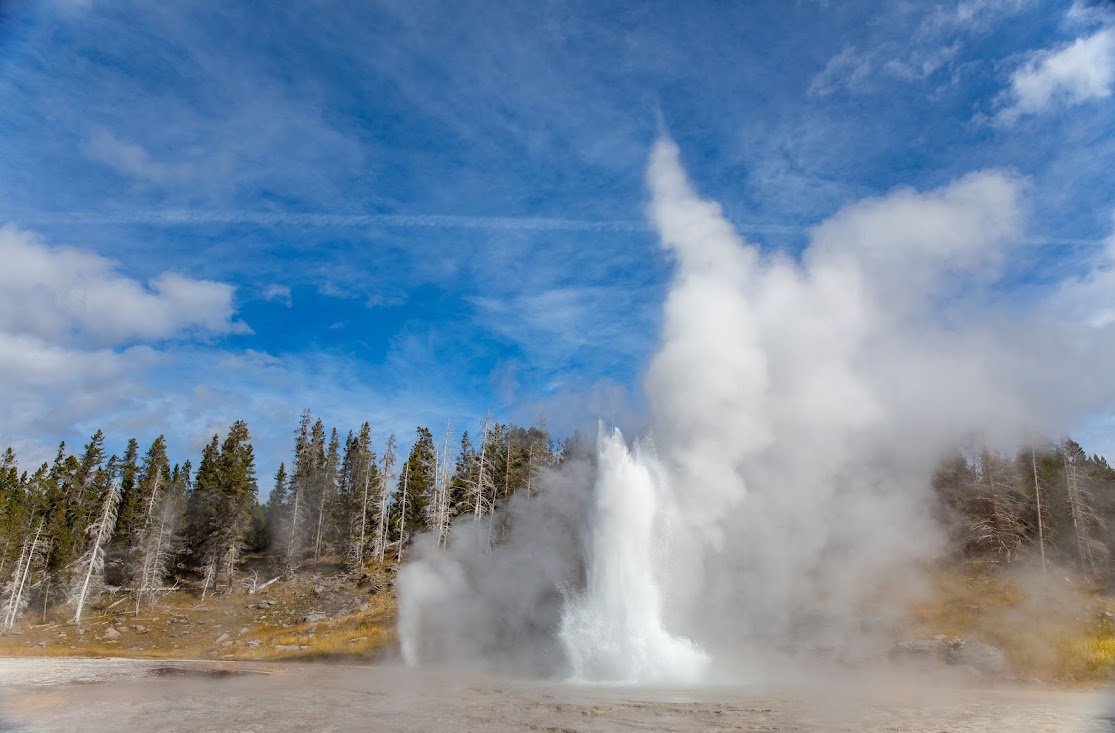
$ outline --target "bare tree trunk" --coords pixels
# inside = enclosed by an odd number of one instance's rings
[[[29,577],[32,563],[34,559],[45,520],[41,520],[30,545],[25,542],[21,549],[21,553],[13,579],[4,620],[4,629],[10,630],[22,612],[24,604],[23,597],[23,592]]]
[[[217,571],[217,564],[215,559],[210,559],[206,565],[203,583],[203,590],[201,600],[204,601],[209,588],[214,582]]]
[[[481,442],[479,448],[479,457],[477,474],[475,483],[474,500],[474,514],[477,527],[477,546],[483,542],[481,517],[483,516],[485,507],[485,493],[490,481],[486,468],[487,467],[486,456],[490,430],[490,413],[487,413],[481,429]],[[495,491],[494,482],[492,482],[492,503],[494,507]],[[490,548],[490,529],[488,543]]]
[[[302,486],[298,486],[294,492],[294,500],[291,507],[290,526],[290,535],[286,555],[286,566],[285,570],[289,573],[293,573],[300,563],[300,549],[298,541],[298,522],[301,511],[301,504]]]
[[[321,489],[315,536],[314,555],[315,562],[320,560],[323,532],[323,527],[325,512],[325,508],[328,492],[326,483],[323,482]]]
[[[110,485],[104,501],[99,521],[92,527],[94,538],[92,545],[87,555],[85,575],[76,596],[76,610],[72,623],[78,624],[95,577],[98,578],[104,567],[104,546],[110,537],[115,522],[117,505],[119,498],[119,485],[114,482]]]
[[[389,510],[387,502],[389,483],[394,476],[396,455],[395,454],[395,446],[396,442],[394,434],[390,435],[386,444],[382,461],[382,469],[380,475],[380,505],[379,522],[374,552],[377,562],[384,562],[386,553]]]
[[[531,432],[528,453],[527,480],[526,492],[529,499],[532,495],[533,463],[533,456],[535,445],[535,440]]]
[[[1031,444],[1031,456],[1036,502],[1037,518],[1040,556],[1043,575],[1046,570],[1046,561],[1044,541],[1043,520],[1043,516],[1041,498],[1041,490],[1038,478],[1035,449]]]
[[[1071,515],[1076,536],[1079,557],[1082,570],[1087,578],[1093,578],[1096,574],[1096,564],[1086,526],[1089,512],[1084,504],[1079,485],[1075,461],[1070,459],[1066,456],[1065,463],[1066,483]]]
[[[366,454],[363,458],[365,464],[364,469],[365,477],[361,509],[359,541],[358,547],[356,553],[356,560],[358,565],[362,561],[366,539],[366,530],[369,495],[371,468],[371,458],[370,454]]]
[[[397,558],[397,563],[401,564],[405,539],[406,509],[407,503],[409,472],[409,460],[405,465],[404,470],[402,495],[400,515],[399,542]]]
[[[450,520],[449,491],[448,487],[450,479],[449,470],[449,444],[451,432],[451,423],[447,421],[442,450],[440,456],[435,455],[435,480],[436,484],[435,499],[435,526],[437,534],[437,545],[439,549],[445,546],[448,535]]]

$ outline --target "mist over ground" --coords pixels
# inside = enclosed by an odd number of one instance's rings
[[[944,537],[931,511],[930,478],[949,451],[982,446],[1006,450],[1067,431],[1085,414],[1111,404],[1115,379],[1108,368],[1114,342],[1110,321],[1079,318],[1103,305],[1103,281],[1112,279],[1113,246],[1096,261],[1094,270],[1020,297],[1003,295],[1013,259],[1026,254],[1026,181],[1007,171],[975,171],[932,191],[899,190],[848,205],[813,230],[809,246],[798,255],[766,251],[737,234],[717,203],[701,199],[686,175],[675,142],[665,137],[655,143],[648,168],[649,216],[676,269],[665,301],[661,340],[644,380],[654,426],[632,460],[646,467],[645,490],[620,501],[598,478],[597,458],[587,456],[546,474],[537,498],[513,497],[507,541],[490,548],[470,521],[455,525],[447,552],[426,545],[399,573],[400,629],[405,657],[412,663],[447,662],[544,675],[570,675],[578,654],[568,637],[569,617],[595,593],[595,569],[605,552],[629,570],[616,583],[649,572],[654,620],[670,637],[708,655],[700,679],[752,674],[751,662],[765,655],[807,653],[851,660],[876,654],[892,616],[923,589],[918,570],[940,553]],[[605,547],[613,533],[633,532],[629,517],[641,500],[654,508],[646,546]],[[595,623],[618,636],[641,633],[626,627],[625,610],[602,603]],[[608,448],[617,437],[602,427],[599,461],[626,460]],[[656,679],[644,669],[618,679]]]

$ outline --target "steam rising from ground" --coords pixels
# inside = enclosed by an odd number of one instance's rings
[[[1023,233],[1023,181],[1002,172],[976,172],[928,194],[903,189],[849,206],[815,229],[809,246],[798,259],[763,253],[736,233],[716,203],[700,200],[687,179],[672,140],[658,141],[649,163],[650,216],[677,268],[665,305],[661,345],[645,378],[658,454],[628,455],[616,436],[601,436],[599,462],[579,461],[547,476],[541,498],[511,501],[512,536],[491,551],[473,541],[469,525],[455,526],[449,553],[423,552],[400,573],[400,630],[408,662],[480,662],[490,667],[564,676],[590,665],[608,679],[661,679],[646,668],[611,669],[608,659],[586,659],[568,639],[571,626],[612,639],[627,660],[652,659],[663,649],[712,655],[711,675],[743,672],[759,653],[827,652],[846,658],[870,652],[870,635],[915,587],[913,568],[939,551],[941,537],[929,511],[929,477],[943,453],[970,437],[1006,449],[1036,434],[1059,434],[1084,410],[1106,405],[1112,394],[1112,325],[1095,330],[1078,318],[1109,262],[1079,280],[1065,280],[1049,302],[1009,303],[999,283]],[[600,566],[601,552],[631,552],[601,534],[618,528],[649,539],[644,565],[618,578]],[[613,472],[626,465],[626,479],[656,486],[654,497],[616,491]],[[582,614],[610,592],[616,615],[603,626]],[[638,601],[617,584],[601,590],[603,576],[620,585],[636,578]],[[665,636],[655,642],[631,633],[631,623]]]

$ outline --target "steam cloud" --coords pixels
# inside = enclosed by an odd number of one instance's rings
[[[865,600],[884,624],[888,601],[901,601],[916,567],[940,550],[941,534],[931,517],[929,479],[941,456],[967,439],[1006,449],[1039,435],[1058,435],[1085,411],[1109,408],[1115,382],[1107,366],[1115,352],[1111,321],[1081,319],[1080,308],[1111,309],[1112,303],[1095,303],[1097,278],[1107,278],[1110,262],[1097,261],[1091,274],[1063,281],[1048,299],[1019,304],[1002,283],[1024,237],[1024,181],[1000,171],[975,172],[930,193],[903,189],[847,206],[812,232],[810,245],[798,258],[764,253],[740,237],[715,202],[700,200],[684,173],[675,143],[663,138],[654,147],[648,171],[650,218],[677,267],[665,305],[661,345],[645,377],[658,455],[648,444],[617,459],[613,437],[602,436],[599,461],[638,460],[648,464],[656,496],[647,569],[654,577],[656,603],[670,643],[694,644],[713,658],[708,674],[739,672],[761,653],[828,650],[844,657],[863,650]],[[580,659],[563,634],[573,613],[583,612],[603,534],[622,530],[624,508],[600,499],[609,483],[590,458],[545,475],[540,497],[513,499],[508,508],[513,528],[508,542],[488,551],[467,521],[454,526],[448,553],[424,549],[399,573],[400,633],[408,662],[477,663],[501,671],[567,675]]]

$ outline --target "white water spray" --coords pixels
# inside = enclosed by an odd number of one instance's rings
[[[576,680],[593,682],[693,684],[699,681],[709,660],[704,651],[688,639],[670,634],[665,627],[659,574],[662,570],[660,549],[668,546],[667,513],[671,507],[655,458],[641,445],[629,451],[618,428],[608,432],[602,426],[598,438],[598,465],[593,522],[586,555],[589,559],[587,583],[584,593],[566,604],[560,634]]]
[[[938,552],[943,537],[932,515],[931,477],[940,460],[973,434],[1004,450],[1034,434],[1060,434],[1115,395],[1111,371],[1115,326],[1096,328],[1072,306],[1104,305],[1114,258],[1099,259],[1088,275],[1063,280],[1053,296],[1026,304],[1002,298],[1003,267],[1025,240],[1024,182],[1003,172],[977,171],[931,192],[902,189],[848,205],[811,231],[808,247],[796,256],[764,251],[738,234],[717,203],[701,198],[685,174],[676,145],[664,138],[654,146],[648,171],[649,215],[676,270],[664,304],[661,344],[649,366],[645,384],[658,455],[645,446],[629,450],[618,432],[600,434],[596,462],[576,456],[540,476],[533,496],[515,495],[503,507],[511,533],[495,547],[477,547],[469,521],[452,532],[448,552],[420,542],[399,574],[400,634],[408,663],[473,662],[502,673],[572,676],[585,681],[665,684],[706,683],[771,653],[857,659],[888,638],[888,625],[919,591],[919,569]]]

